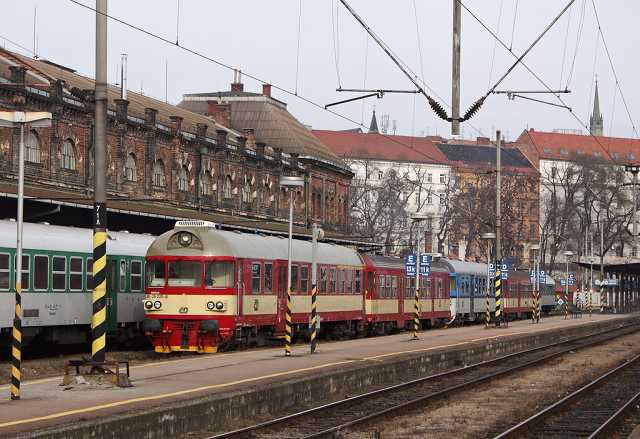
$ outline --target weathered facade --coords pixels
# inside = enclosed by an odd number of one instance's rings
[[[331,191],[331,184],[317,176],[327,174],[326,167],[312,155],[288,150],[256,139],[253,126],[244,126],[242,132],[229,128],[224,118],[198,114],[136,93],[123,93],[120,88],[108,86],[107,165],[108,204],[112,212],[170,218],[202,218],[243,228],[285,230],[288,216],[288,195],[278,184],[280,175],[302,175],[308,183],[296,195],[295,216],[298,232],[303,233],[312,220],[319,220],[329,232],[347,232],[348,218],[329,209],[318,215],[312,208],[312,197],[321,183],[326,193]],[[49,111],[53,116],[51,128],[28,129],[25,133],[25,191],[27,196],[59,204],[85,206],[91,205],[93,178],[93,80],[77,74],[72,70],[44,60],[33,60],[0,48],[0,108],[4,110]],[[0,191],[6,201],[15,198],[18,163],[19,129],[0,129]],[[341,172],[340,184],[348,186],[352,174]],[[333,190],[337,197],[340,189],[336,186]]]

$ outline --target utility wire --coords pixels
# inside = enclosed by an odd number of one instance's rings
[[[519,62],[546,88],[548,92],[555,96],[557,100],[559,100],[561,104],[567,108],[570,113],[583,128],[585,128],[596,141],[600,147],[614,164],[618,164],[609,153],[609,152],[600,141],[597,137],[591,134],[586,124],[573,112],[560,95],[556,94],[537,74],[522,61]],[[518,55],[513,52],[478,16],[474,13],[460,0],[458,0],[465,10],[472,15],[473,18],[494,38],[498,40],[499,44],[515,57],[518,58]]]
[[[175,45],[179,45],[179,30],[180,10],[180,0],[177,0],[177,7],[176,26],[176,41]]]
[[[509,47],[510,51],[513,47],[513,43],[514,39],[516,22],[517,18],[518,6],[519,0],[516,0],[514,11],[514,14],[512,27],[511,40]]]
[[[297,96],[298,92],[299,73],[300,57],[300,51],[301,29],[302,7],[302,0],[299,0],[299,8],[298,27],[297,42],[296,65],[295,93]]]
[[[490,64],[489,77],[487,86],[487,90],[490,90],[491,83],[494,67],[495,57],[497,45],[497,41],[494,40],[491,59]],[[505,0],[501,0],[500,5],[497,25],[496,32],[499,33],[500,31],[501,19],[503,11],[504,1]]]
[[[135,25],[117,17],[97,11],[94,7],[82,3],[78,0],[69,0],[70,2],[93,12],[103,14],[108,18],[127,27],[132,29],[165,43],[179,48],[188,53],[213,63],[228,70],[234,71],[235,68],[223,62],[190,48],[180,44],[176,44],[168,39],[139,26]],[[244,76],[263,84],[270,83],[273,89],[278,90],[288,95],[295,97],[308,104],[321,110],[325,111],[357,126],[367,128],[364,125],[342,114],[330,109],[326,109],[323,105],[301,95],[296,95],[294,91],[277,85],[260,78],[245,71],[242,72]],[[441,161],[433,157],[423,151],[411,148],[411,146],[391,136],[381,133],[380,135],[393,142],[409,149],[436,163]]]
[[[610,52],[603,33],[600,22],[599,17],[595,3],[595,0],[591,0],[598,28],[599,33],[603,43],[609,62],[618,89],[628,117],[631,124],[636,137],[638,137],[638,132],[632,117],[626,100],[621,88],[621,86],[615,69]]]
[[[573,58],[571,64],[571,68],[570,68],[565,87],[565,89],[568,89],[570,85],[574,71],[575,63],[581,40],[584,24],[585,13],[586,7],[586,0],[583,0],[581,12],[580,11],[578,30],[576,36],[576,42],[574,50]]]
[[[413,5],[416,27],[417,43],[419,55],[419,59],[422,78],[425,78],[424,69],[423,54],[422,49],[420,32],[419,25],[417,8],[415,0],[412,1]]]
[[[565,65],[567,46],[569,32],[571,23],[572,11],[573,10],[570,10],[568,15],[567,22],[567,27],[566,29],[564,42],[562,55],[561,70],[560,75],[559,88],[563,88],[562,87]]]
[[[0,38],[1,38],[7,42],[23,50],[32,55],[35,55],[35,52],[31,49],[27,48],[27,47],[16,42],[12,40],[1,35],[0,34]]]
[[[333,0],[330,5],[331,10],[332,28],[332,40],[333,46],[334,60],[339,88],[342,88],[341,83],[339,67],[339,44],[337,38],[337,32],[336,28],[337,24],[337,19],[336,17],[338,12],[337,5],[337,1],[336,3],[335,12],[334,9],[334,4]]]

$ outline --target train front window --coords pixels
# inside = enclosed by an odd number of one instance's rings
[[[166,278],[165,269],[165,265],[164,261],[149,261],[146,265],[146,284],[150,287],[164,287]]]
[[[205,262],[205,288],[228,288],[233,287],[234,273],[234,266],[233,262]]]
[[[168,286],[189,287],[202,286],[202,263],[198,261],[168,261]]]

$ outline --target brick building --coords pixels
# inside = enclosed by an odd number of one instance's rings
[[[257,125],[243,124],[242,131],[231,128],[223,113],[202,115],[132,92],[122,93],[122,89],[109,85],[108,90],[107,156],[107,186],[110,228],[158,233],[166,229],[177,218],[201,218],[242,229],[264,229],[285,231],[288,214],[288,198],[278,185],[279,175],[304,175],[308,183],[298,194],[295,209],[296,232],[305,233],[312,219],[320,220],[331,236],[339,240],[348,227],[348,218],[329,211],[320,215],[310,209],[313,190],[319,175],[340,174],[340,184],[348,187],[351,176],[321,143],[293,147],[255,136]],[[49,111],[53,114],[52,128],[28,130],[25,134],[25,171],[26,217],[79,226],[90,226],[93,178],[92,146],[94,81],[70,69],[45,60],[34,60],[0,48],[0,108],[4,110]],[[0,208],[11,218],[15,203],[19,130],[0,129]]]

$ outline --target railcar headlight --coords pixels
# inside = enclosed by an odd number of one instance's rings
[[[145,309],[150,310],[153,308],[153,302],[149,300],[148,300],[144,302],[144,305]]]
[[[153,307],[157,310],[158,310],[162,307],[162,303],[160,301],[156,300],[153,304]]]
[[[216,308],[216,304],[212,301],[208,301],[206,305],[207,309],[211,311],[215,309]]]
[[[218,301],[216,304],[216,309],[221,310],[224,308],[224,303],[222,301]]]
[[[181,232],[179,235],[179,242],[181,246],[187,247],[191,245],[193,239],[193,235],[191,233],[187,232]]]

